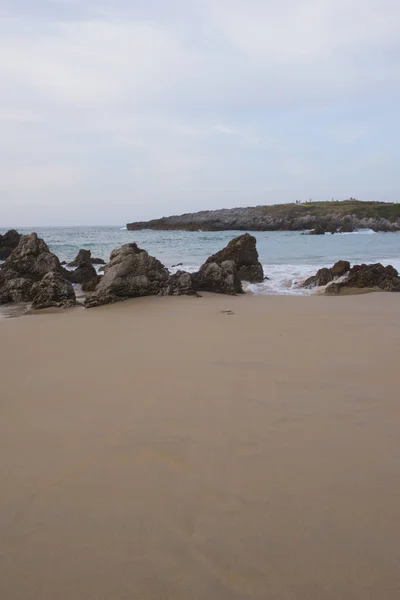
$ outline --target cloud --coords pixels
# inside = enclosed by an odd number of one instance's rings
[[[179,0],[164,1],[98,0],[3,0],[0,16],[0,101],[1,221],[17,223],[24,205],[24,222],[53,222],[96,222],[124,223],[135,215],[145,218],[169,213],[222,206],[291,200],[304,196],[336,197],[351,188],[351,195],[375,197],[390,179],[392,200],[400,180],[397,174],[399,125],[398,118],[400,42],[395,28],[400,18],[400,6],[393,0],[311,0],[268,3],[263,0],[206,0],[202,3]],[[374,178],[361,167],[366,164],[376,164]]]

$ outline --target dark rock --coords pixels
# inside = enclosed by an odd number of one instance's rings
[[[341,261],[336,262],[330,270],[333,276],[336,277],[341,277],[347,273],[350,269],[350,262],[346,261],[341,260]]]
[[[81,249],[73,262],[68,265],[77,265],[77,268],[70,272],[66,271],[66,276],[72,283],[81,284],[90,284],[89,289],[94,285],[90,282],[95,282],[97,284],[100,278],[97,273],[92,263],[90,250]]]
[[[350,271],[346,283],[346,287],[367,288],[372,288],[377,287],[385,291],[400,291],[400,279],[397,270],[391,265],[384,267],[381,263],[365,265],[365,264],[353,266]]]
[[[15,277],[8,279],[4,279],[0,276],[0,304],[27,302],[31,301],[31,288],[33,284],[32,279],[28,279],[23,277]]]
[[[64,260],[65,261],[61,261],[60,263],[62,266],[66,266],[67,264],[68,263]]]
[[[34,233],[21,237],[18,245],[7,259],[4,264],[0,272],[0,303],[13,302],[28,302],[33,300],[32,291],[34,284],[39,283],[47,274],[52,273],[58,276],[61,280],[65,281],[64,270],[56,256],[50,252],[46,243]],[[52,287],[55,295],[56,282],[52,283],[47,278],[44,287]],[[49,290],[46,297],[50,298],[51,294]],[[39,288],[36,288],[35,295],[39,293]],[[69,296],[68,303],[71,299]],[[60,295],[60,298],[65,296]],[[58,286],[62,285],[57,283]]]
[[[94,265],[106,265],[106,261],[101,258],[91,258],[91,263]]]
[[[171,268],[175,268],[183,265],[183,263],[178,263],[176,264],[171,266]]]
[[[62,268],[58,259],[55,255],[51,253],[46,243],[38,237],[36,233],[32,233],[28,235],[22,236],[19,245],[13,251],[9,257],[5,262],[0,273],[2,278],[10,278],[11,275],[30,278],[34,281],[39,281],[47,272],[62,272]]]
[[[323,235],[327,232],[326,231],[325,227],[321,225],[318,225],[307,234],[309,235]]]
[[[80,249],[78,254],[72,262],[68,263],[68,267],[78,267],[82,265],[93,264],[97,264],[104,265],[107,263],[103,259],[99,258],[91,258],[91,251],[84,249]]]
[[[356,265],[351,268],[349,261],[339,261],[330,269],[320,269],[315,276],[308,278],[301,286],[310,288],[316,286],[327,285],[326,289],[326,293],[330,294],[349,293],[352,288],[363,289],[380,289],[386,291],[400,291],[400,278],[396,269],[391,265],[384,267],[381,263],[366,265],[367,264]],[[335,281],[339,278],[345,278],[340,281]]]
[[[21,236],[16,230],[10,230],[3,235],[0,234],[0,260],[6,260],[11,254],[14,249],[18,246]]]
[[[194,284],[196,290],[202,291],[206,291],[225,294],[235,295],[243,292],[241,282],[235,262],[231,260],[232,261],[224,261],[219,264],[206,262],[197,273],[192,276]]]
[[[179,271],[169,277],[167,284],[163,293],[166,295],[171,295],[175,296],[180,295],[198,295],[195,289],[192,277],[190,273],[183,271]]]
[[[67,308],[75,305],[76,303],[75,293],[70,282],[64,279],[59,273],[53,272],[49,272],[38,282],[33,284],[30,293],[32,301],[32,309],[42,309],[52,307],[62,307]]]
[[[90,262],[86,264],[82,264],[73,271],[69,273],[68,279],[73,283],[84,284],[90,282],[94,280],[98,282],[100,278],[92,264]]]
[[[95,277],[97,278],[88,281],[82,284],[81,287],[83,292],[94,292],[99,282],[100,278],[101,277]]]
[[[242,235],[231,240],[225,248],[208,258],[205,264],[210,264],[215,263],[219,265],[227,261],[233,261],[236,266],[239,279],[254,283],[258,283],[264,281],[264,275],[262,266],[259,260],[256,245],[256,238],[248,233]]]
[[[326,285],[334,279],[334,276],[329,268],[322,268],[317,271],[316,275],[309,278],[303,282],[302,287],[307,288],[318,287]]]
[[[85,304],[87,308],[111,303],[134,297],[163,294],[168,283],[169,273],[165,266],[159,261],[140,248],[134,243],[124,245],[111,253],[110,262],[106,265],[104,274],[93,293],[86,297]]]
[[[76,267],[80,266],[84,264],[90,263],[91,257],[91,251],[89,250],[84,249],[80,249],[77,255],[73,261],[69,263],[68,264],[69,267]]]

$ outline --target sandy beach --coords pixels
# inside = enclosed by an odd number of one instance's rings
[[[400,296],[379,293],[352,297],[262,297],[144,298],[91,310],[75,309],[0,320],[0,596],[2,600],[268,600],[397,600],[400,596],[400,406],[399,379],[400,331]]]

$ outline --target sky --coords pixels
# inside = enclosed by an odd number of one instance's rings
[[[298,201],[355,198],[366,200],[400,201],[400,175],[400,35],[400,4],[396,0],[99,0],[0,0],[0,226],[117,224],[206,209]]]

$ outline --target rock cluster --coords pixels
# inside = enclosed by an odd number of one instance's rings
[[[180,271],[171,275],[166,267],[162,263],[135,244],[127,244],[112,252],[109,263],[105,266],[104,274],[92,292],[87,295],[84,305],[89,308],[122,300],[135,297],[153,295],[196,295],[203,291],[234,295],[243,292],[241,280],[254,281],[262,281],[264,277],[262,267],[259,262],[255,238],[247,233],[230,241],[226,248],[208,258],[196,274]]]
[[[329,294],[339,294],[345,291],[358,290],[363,289],[367,291],[375,289],[392,292],[396,291],[400,291],[400,278],[396,269],[390,265],[386,267],[379,263],[366,265],[368,264],[355,265],[351,267],[349,261],[339,261],[330,269],[324,268],[320,269],[316,274],[303,282],[302,287],[311,288],[315,287],[326,286],[325,291]]]

